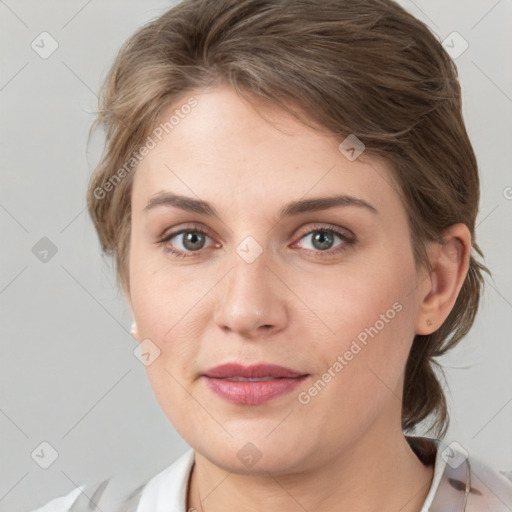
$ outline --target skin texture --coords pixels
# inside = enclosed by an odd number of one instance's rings
[[[199,102],[141,162],[134,175],[129,268],[130,290],[125,290],[136,324],[134,336],[139,342],[148,338],[161,352],[146,371],[159,404],[177,432],[197,451],[186,506],[205,511],[385,511],[419,511],[431,484],[433,468],[424,466],[410,449],[401,430],[401,401],[405,363],[415,334],[434,332],[449,314],[467,272],[471,240],[467,227],[459,223],[449,228],[445,246],[429,245],[434,271],[429,275],[415,267],[405,210],[386,164],[364,153],[352,162],[337,148],[341,139],[305,126],[282,112],[260,105],[259,112],[225,85],[205,91],[189,93]],[[274,363],[311,375],[297,390],[258,406],[232,404],[211,392],[200,375],[209,368],[228,362],[244,364]],[[360,350],[306,405],[298,400],[298,393],[306,391],[349,349],[356,338],[396,304],[401,307]],[[290,201],[345,194],[368,201],[379,213],[356,206],[344,206],[277,219],[279,211]],[[217,218],[162,205],[143,211],[149,200],[162,190],[210,202],[219,213]],[[357,239],[351,244],[336,235],[326,247],[314,242],[316,230],[328,226]],[[246,237],[253,237],[263,252],[250,264],[236,252]],[[207,236],[187,245],[183,234],[159,244],[164,235],[186,228],[206,230]],[[249,468],[236,455],[250,442],[262,457]],[[186,252],[184,259],[170,254],[165,247]]]

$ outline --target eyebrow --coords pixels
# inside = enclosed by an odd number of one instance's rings
[[[353,206],[366,209],[374,214],[379,214],[378,210],[373,206],[364,200],[348,195],[338,195],[336,196],[319,197],[303,200],[299,200],[288,203],[279,213],[279,220],[285,217],[324,210],[336,207],[342,207]],[[162,191],[152,196],[143,210],[145,212],[159,206],[175,207],[185,211],[196,213],[208,217],[219,216],[214,206],[207,202],[189,197]]]

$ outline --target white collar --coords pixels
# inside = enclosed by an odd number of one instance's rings
[[[458,443],[447,444],[440,440],[423,437],[407,436],[416,440],[419,445],[431,449],[435,446],[434,474],[430,489],[420,512],[479,512],[483,510],[491,510],[495,512],[510,512],[512,508],[512,484],[503,476],[479,459],[469,455]],[[186,512],[189,477],[195,461],[195,451],[191,448],[171,465],[156,475],[144,486],[136,512]],[[430,457],[434,457],[431,450]]]
[[[146,485],[137,508],[137,512],[186,512],[186,505],[189,477],[195,461],[195,451],[191,448],[179,458],[170,466],[152,478]]]

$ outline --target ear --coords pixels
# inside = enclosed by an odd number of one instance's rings
[[[416,322],[416,334],[427,335],[437,330],[447,318],[455,303],[468,271],[472,244],[470,231],[466,225],[462,223],[451,225],[443,234],[444,244],[436,243],[432,246],[430,261],[432,265],[432,270],[420,287],[419,306]]]

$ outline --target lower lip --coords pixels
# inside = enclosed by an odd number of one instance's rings
[[[295,378],[284,378],[262,381],[230,381],[226,379],[212,378],[204,376],[208,385],[212,391],[227,400],[235,404],[254,405],[258,405],[269,401],[281,395],[289,393],[303,382],[308,376],[304,376]]]

